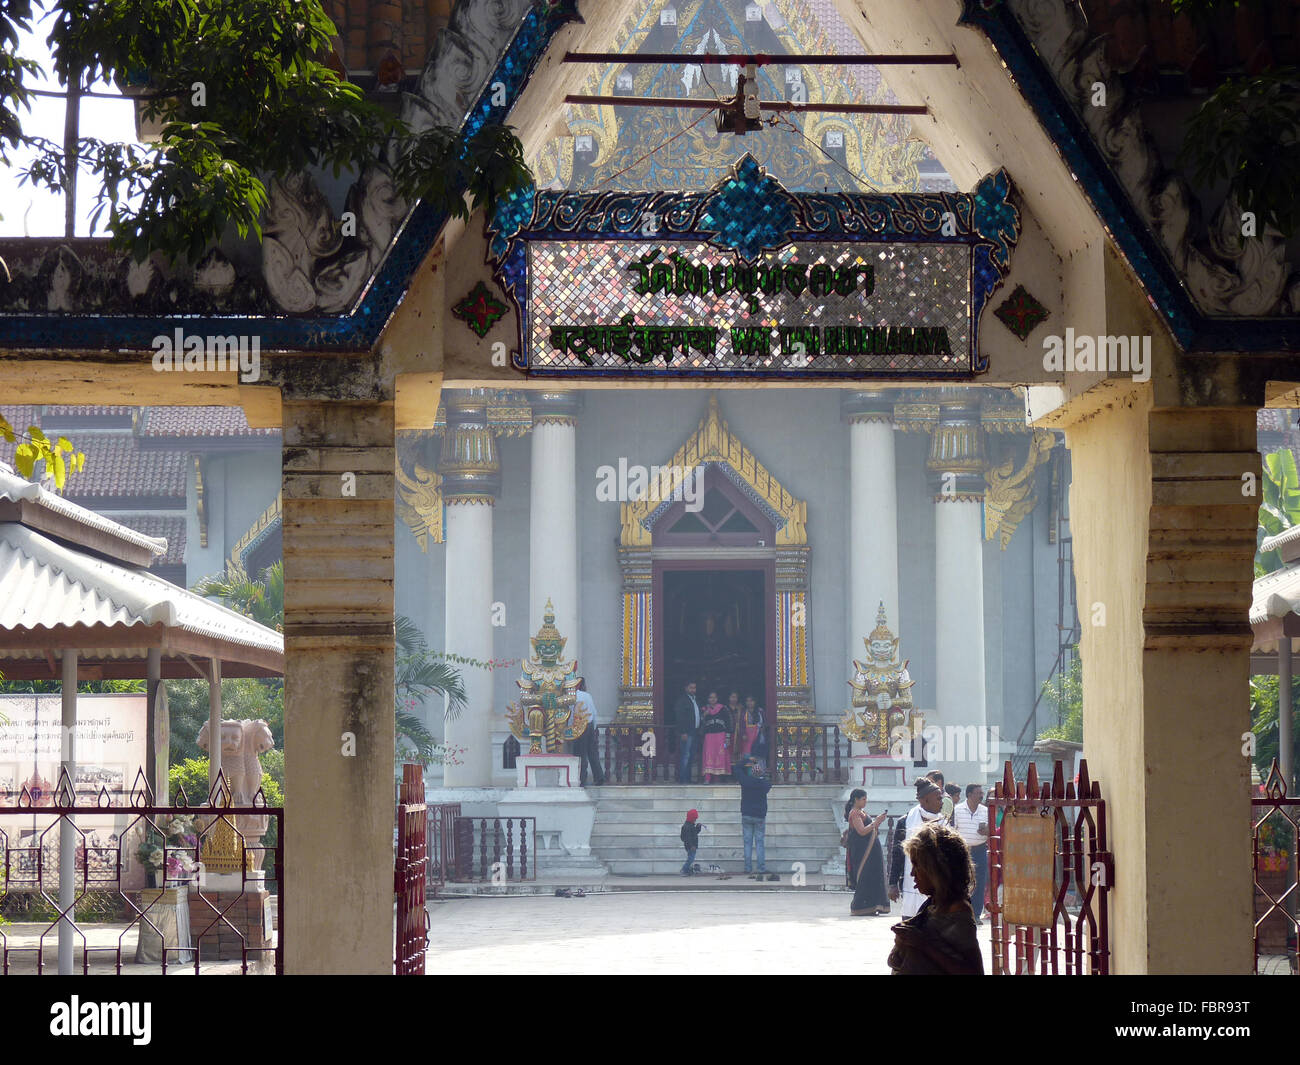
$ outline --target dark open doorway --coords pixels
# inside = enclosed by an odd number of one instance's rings
[[[691,568],[666,570],[662,573],[664,614],[664,677],[669,692],[679,692],[688,681],[696,681],[701,702],[714,690],[724,704],[730,691],[737,691],[743,699],[749,693],[766,706],[768,659],[766,651],[767,617],[766,573],[760,568],[740,569]]]

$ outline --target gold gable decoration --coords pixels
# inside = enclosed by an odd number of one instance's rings
[[[776,547],[807,545],[807,504],[791,496],[731,431],[727,422],[721,418],[716,393],[711,393],[707,412],[695,432],[665,465],[688,470],[705,463],[716,462],[729,466],[753,492],[784,520],[776,532]],[[644,522],[662,501],[656,498],[648,498],[620,506],[621,529],[620,546],[627,548],[650,548],[651,532]]]
[[[412,473],[408,475],[399,459],[395,467],[397,486],[396,510],[399,517],[411,530],[420,546],[422,552],[427,553],[428,542],[438,544],[444,542],[443,521],[444,507],[440,486],[443,479],[436,471],[424,468],[419,462],[414,463]]]
[[[730,136],[713,136],[710,121],[694,126],[676,110],[646,111],[634,120],[610,105],[569,104],[562,119],[568,134],[546,140],[529,161],[538,188],[573,188],[576,137],[590,136],[593,152],[591,182],[596,187],[622,174],[622,188],[678,188],[689,170],[705,185],[712,185],[735,162],[737,151]],[[925,150],[906,116],[860,116],[857,122],[844,121],[846,116],[807,114],[785,116],[785,124],[796,127],[803,137],[782,136],[764,141],[768,172],[778,174],[787,185],[803,185],[821,190],[828,181],[837,187],[889,192],[914,191],[920,187],[919,166]],[[636,54],[659,24],[661,11],[673,2],[680,39],[676,48],[684,57],[704,52],[742,54],[751,50],[733,28],[710,27],[702,34],[696,24],[704,4],[699,0],[644,0],[617,31],[609,51],[625,55],[628,63],[597,68],[585,78],[581,91],[586,95],[615,96],[620,76],[631,74],[634,95],[731,96],[735,86],[720,67],[706,74],[713,80],[688,89],[678,66],[666,85],[661,77],[662,68],[637,62]],[[775,0],[780,17],[767,23],[794,66],[799,55],[835,53],[835,46],[811,0]],[[847,65],[802,67],[807,103],[886,103],[894,101],[883,81],[866,100],[863,85]],[[675,160],[656,153],[666,169],[654,180],[648,180],[645,147],[682,136]],[[841,133],[848,166],[842,170],[804,140],[819,146],[825,129]],[[636,121],[640,136],[620,146],[622,123]]]

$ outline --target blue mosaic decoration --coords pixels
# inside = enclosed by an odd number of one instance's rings
[[[709,245],[732,255],[738,271],[761,258],[760,271],[777,268],[805,276],[790,254],[801,264],[818,253],[837,269],[849,266],[845,251],[851,248],[904,281],[923,305],[938,276],[969,275],[969,296],[960,307],[959,322],[970,338],[970,351],[959,362],[892,359],[872,362],[872,371],[895,377],[949,378],[986,371],[988,362],[978,353],[977,326],[981,311],[1009,270],[1021,223],[1010,178],[1004,170],[988,175],[972,193],[865,194],[848,192],[790,193],[747,153],[724,180],[708,192],[527,192],[501,203],[484,225],[498,282],[518,309],[521,332],[515,368],[537,376],[561,376],[579,369],[576,365],[557,366],[530,356],[539,343],[530,312],[529,248],[546,246],[545,276],[534,280],[564,324],[565,309],[591,306],[598,321],[614,323],[630,308],[600,278],[609,278],[637,260],[674,267],[692,268],[680,255],[669,256],[662,245],[674,245],[688,257]],[[583,376],[725,376],[799,378],[864,377],[862,363],[829,370],[827,360],[808,372],[786,363],[740,363],[734,358],[665,358],[661,367],[644,350],[630,356],[634,365],[598,365],[580,353]],[[872,253],[871,245],[942,245],[900,264],[887,247]],[[859,325],[871,325],[862,315],[843,318],[844,306],[838,304],[835,319],[827,308],[806,308],[823,323],[850,320]],[[624,258],[578,254],[585,242],[614,242]],[[752,296],[746,325],[768,324]],[[557,272],[554,248],[575,248]],[[681,307],[689,317],[676,319],[698,326],[714,324]],[[694,270],[717,258],[694,258]],[[575,275],[595,269],[595,281]]]
[[[1178,341],[1186,351],[1232,351],[1271,352],[1300,350],[1300,332],[1294,316],[1259,319],[1213,317],[1201,313],[1168,257],[1133,204],[1123,186],[1102,155],[1085,124],[1075,112],[1013,13],[1002,0],[965,0],[959,23],[976,27],[985,34],[1093,206]]]
[[[445,215],[422,202],[411,211],[375,275],[354,307],[344,314],[315,316],[257,315],[196,316],[0,314],[0,347],[11,349],[124,350],[150,351],[154,336],[169,335],[180,324],[190,333],[257,334],[263,350],[369,352],[406,292],[413,276],[447,222]],[[518,101],[530,77],[558,29],[570,21],[581,21],[575,0],[544,0],[529,10],[465,119],[462,132],[465,141],[489,121],[503,121]],[[496,82],[505,86],[504,102],[494,106],[492,87]]]
[[[1098,214],[1182,346],[1189,351],[1289,352],[1300,350],[1300,333],[1294,316],[1256,319],[1210,317],[1200,312],[1167,258],[1007,5],[1000,0],[965,0],[960,23],[981,29],[1085,191]],[[369,352],[447,219],[422,203],[413,210],[360,301],[348,313],[313,317],[0,314],[0,346],[8,349],[149,350],[154,336],[170,333],[179,322],[194,333],[257,333],[265,350]],[[492,224],[503,223],[491,252],[502,285],[517,301],[523,267],[513,239],[523,227],[557,230],[579,227],[579,215],[623,220],[623,233],[632,234],[642,209],[657,209],[656,198],[672,204],[658,213],[663,235],[691,231],[704,195],[604,193],[604,206],[567,193],[527,191],[534,199],[531,219],[520,219],[528,204],[514,201]],[[952,211],[960,226],[971,227],[971,198],[960,194],[859,197],[849,192],[800,196],[799,206],[804,235],[826,231],[839,238],[902,239],[905,232],[938,230],[935,220]],[[466,137],[490,120],[502,120],[519,100],[533,70],[562,25],[580,19],[575,0],[541,0],[528,13],[465,120]],[[997,275],[994,240],[974,246],[975,297],[984,300]],[[493,107],[491,85],[505,85],[505,103]]]
[[[734,168],[732,175],[722,182],[708,199],[697,224],[701,233],[710,234],[710,242],[719,247],[734,250],[741,261],[751,264],[762,251],[775,249],[790,243],[791,233],[799,227],[799,220],[793,200],[779,182],[767,175],[748,152]]]

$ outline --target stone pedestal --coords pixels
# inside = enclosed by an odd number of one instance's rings
[[[244,947],[257,952],[249,955],[250,965],[269,965],[273,963],[274,933],[269,893],[256,881],[245,882],[242,890],[219,890],[213,888],[211,881],[220,877],[209,875],[201,894],[192,891],[189,896],[189,920],[201,961],[222,960],[242,961]],[[217,916],[224,913],[224,920]]]
[[[539,874],[573,873],[606,874],[606,868],[591,856],[590,840],[596,813],[596,800],[579,787],[530,787],[511,790],[498,801],[499,817],[535,817],[537,834],[535,855]],[[576,781],[578,758],[564,758],[574,763],[573,774]]]
[[[578,788],[580,777],[580,759],[576,756],[557,754],[521,754],[516,760],[516,779],[518,788]]]
[[[167,948],[167,964],[192,964],[194,959],[191,947],[190,926],[190,911],[188,885],[181,885],[173,888],[161,889],[143,889],[139,906],[143,914],[138,923],[139,935],[135,957],[136,963],[160,963]]]
[[[875,788],[901,788],[913,784],[912,767],[910,760],[898,761],[887,755],[855,755],[849,759],[849,788],[865,788],[870,795]]]

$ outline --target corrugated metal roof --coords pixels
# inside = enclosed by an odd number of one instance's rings
[[[1259,545],[1260,553],[1271,551],[1284,545],[1300,539],[1300,526],[1293,526],[1292,528],[1284,530],[1280,533],[1266,538]]]
[[[170,583],[146,571],[133,569],[75,550],[18,523],[0,523],[0,641],[7,632],[77,625],[121,627],[158,625],[246,647],[283,654],[283,635],[235,612]]]
[[[1261,624],[1271,618],[1283,617],[1300,607],[1300,564],[1289,566],[1254,580],[1252,602],[1249,618],[1251,625]]]
[[[165,539],[149,537],[95,512],[72,502],[63,497],[19,476],[7,465],[0,463],[0,500],[28,501],[61,516],[98,531],[110,534],[135,546],[145,548],[156,557],[165,555],[169,546]]]

